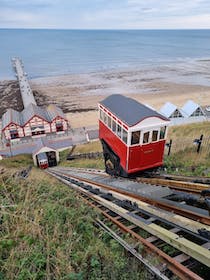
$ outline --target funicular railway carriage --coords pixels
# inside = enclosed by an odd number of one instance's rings
[[[41,169],[45,169],[49,167],[48,163],[48,159],[46,153],[41,153],[37,155],[37,161],[38,165]]]
[[[112,175],[127,176],[134,173],[148,169],[152,169],[161,166],[163,163],[163,155],[167,130],[170,120],[148,107],[130,98],[120,95],[111,95],[99,103],[99,137],[102,143],[106,170],[106,172]]]

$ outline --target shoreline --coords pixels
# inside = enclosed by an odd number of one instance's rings
[[[142,103],[152,106],[155,110],[159,110],[168,101],[173,103],[177,106],[182,107],[186,101],[190,99],[202,106],[210,106],[210,86],[206,86],[175,82],[165,80],[159,77],[154,77],[152,74],[142,71],[131,70],[133,71],[117,71],[82,74],[64,75],[57,77],[51,77],[31,80],[32,89],[37,91],[41,94],[52,100],[66,112],[69,120],[73,127],[93,125],[97,125],[97,103],[109,95],[119,93],[133,98]]]
[[[165,78],[158,72],[154,74],[144,70],[136,70],[135,68],[131,70],[95,72],[83,74],[71,74],[58,76],[37,78],[29,81],[37,102],[38,106],[46,106],[51,103],[57,104],[66,113],[72,128],[97,125],[97,103],[106,97],[111,94],[123,94],[135,99],[140,102],[152,106],[155,110],[159,110],[168,101],[173,103],[177,106],[182,107],[186,101],[190,99],[202,106],[210,106],[210,86],[202,85],[196,85],[192,83],[184,83],[180,80],[174,81]],[[11,105],[10,99],[12,100],[19,99],[17,89],[13,92],[17,92],[12,95],[11,92],[14,86],[9,85],[9,90],[7,86],[1,93],[2,85],[7,82],[0,81],[0,105],[4,100],[4,110]],[[13,108],[17,110],[20,109],[15,106],[21,102],[17,100],[19,102],[13,102]],[[166,68],[164,74],[173,78]],[[15,82],[10,80],[11,84]]]

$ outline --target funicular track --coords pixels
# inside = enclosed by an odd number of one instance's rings
[[[100,182],[92,181],[91,179],[87,178],[83,178],[82,180],[87,183],[93,183],[99,187],[101,187],[109,191],[114,191],[119,193],[120,194],[125,195],[129,197],[129,199],[133,198],[149,204],[164,210],[177,214],[195,221],[200,222],[206,225],[210,225],[210,217],[209,215],[205,215],[202,213],[197,212],[181,207],[178,203],[173,204],[169,204],[167,200],[162,200],[146,197],[139,194],[133,193],[128,190],[114,187],[111,186]],[[72,169],[74,174],[78,174],[78,171],[83,173],[84,175],[85,173],[97,175],[99,177],[106,177],[104,178],[110,177],[110,176],[103,172],[97,170],[85,169],[77,169],[72,168]],[[79,176],[71,175],[72,176],[76,179],[81,179]],[[65,174],[65,170],[61,169],[60,173]],[[147,186],[150,187],[150,185]]]
[[[166,186],[172,189],[179,190],[177,191],[182,191],[195,194],[202,194],[202,192],[206,192],[209,191],[209,197],[210,195],[210,184],[207,184],[204,180],[203,182],[205,183],[198,182],[200,183],[194,182],[190,177],[182,176],[184,177],[179,176],[175,176],[175,177],[167,175],[164,176],[158,176],[156,177],[154,176],[150,178],[146,177],[138,177],[135,179],[139,182],[148,183],[148,184]]]
[[[106,220],[101,223],[105,225],[107,220],[118,227],[122,231],[127,233],[135,239],[137,243],[143,244],[144,248],[159,257],[164,265],[159,264],[158,269],[146,264],[147,268],[154,274],[157,274],[159,278],[164,279],[162,276],[163,273],[171,278],[172,273],[182,279],[207,279],[205,275],[201,275],[197,274],[196,267],[208,273],[210,265],[210,243],[208,239],[198,235],[197,228],[206,227],[209,231],[209,227],[194,221],[188,221],[188,224],[193,223],[195,227],[194,231],[190,229],[186,229],[179,223],[175,224],[162,217],[154,215],[154,212],[143,209],[135,202],[133,197],[129,197],[124,193],[111,189],[107,186],[103,186],[92,181],[65,173],[57,170],[51,170],[48,172],[60,180],[69,185],[74,187],[80,194],[86,203],[95,208],[103,215]],[[164,249],[168,246],[171,248],[169,253]],[[112,231],[109,225],[108,230]],[[142,237],[142,232],[146,237]],[[186,218],[184,218],[186,223]]]
[[[169,188],[177,192],[175,196],[170,199],[173,201],[179,201],[186,200],[186,204],[190,203],[193,205],[198,205],[209,212],[207,217],[202,215],[201,212],[198,216],[195,212],[193,215],[192,211],[183,210],[181,207],[181,212],[176,205],[171,205],[166,203],[155,200],[149,199],[149,200],[144,197],[141,197],[139,193],[137,197],[135,194],[124,192],[121,190],[118,191],[135,198],[137,198],[169,211],[173,211],[175,213],[180,214],[195,220],[200,221],[210,226],[210,219],[208,216],[210,216],[210,185],[206,184],[209,179],[205,177],[198,177],[198,181],[204,183],[195,183],[196,179],[194,177],[167,175],[156,175],[152,174],[152,177],[135,177],[129,180],[147,184],[148,184],[148,187],[153,186],[160,186]],[[75,169],[84,173],[94,174],[106,177],[111,177],[105,171],[94,169],[80,168]]]

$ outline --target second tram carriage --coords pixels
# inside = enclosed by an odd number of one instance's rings
[[[165,143],[167,132],[167,128],[170,122],[169,119],[148,107],[132,99],[119,94],[115,94],[108,97],[99,103],[99,137],[102,143],[106,170],[106,172],[112,175],[122,176],[126,177],[131,174],[141,171],[158,167],[163,164],[163,158]]]

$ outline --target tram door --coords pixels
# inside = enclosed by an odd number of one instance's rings
[[[145,131],[143,135],[143,144],[141,147],[141,152],[142,150],[141,157],[141,162],[143,166],[149,166],[157,164],[161,162],[162,162],[163,147],[162,146],[158,138],[159,131],[157,130],[153,130],[151,131]]]

